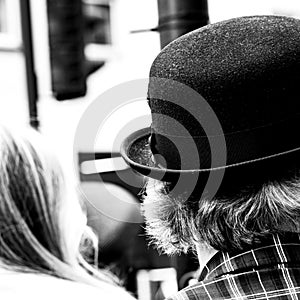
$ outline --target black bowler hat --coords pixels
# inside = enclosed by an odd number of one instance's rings
[[[206,26],[180,37],[163,49],[154,61],[150,70],[148,96],[152,117],[152,127],[132,133],[122,144],[121,153],[125,160],[133,169],[146,176],[168,181],[181,174],[198,174],[225,169],[238,169],[242,166],[259,166],[263,171],[265,163],[273,165],[291,156],[300,158],[300,146],[299,129],[300,113],[299,108],[300,97],[298,91],[300,87],[300,20],[278,16],[252,16],[233,19]]]

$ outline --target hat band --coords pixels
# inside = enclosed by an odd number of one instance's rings
[[[178,170],[193,170],[202,169],[221,168],[229,165],[233,165],[264,158],[296,149],[300,147],[300,140],[296,137],[298,136],[296,131],[299,125],[299,116],[270,125],[249,130],[226,134],[223,136],[172,136],[157,132],[152,126],[151,132],[150,146],[156,163],[163,168]],[[224,161],[224,152],[225,151],[226,158]]]

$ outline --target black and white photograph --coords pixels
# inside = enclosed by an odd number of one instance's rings
[[[300,300],[300,94],[300,0],[11,0],[0,0],[0,300],[50,300],[59,299],[98,300]]]

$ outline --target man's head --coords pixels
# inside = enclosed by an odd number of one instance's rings
[[[233,19],[204,27],[181,37],[164,48],[155,60],[151,68],[148,96],[152,115],[151,132],[142,131],[128,138],[123,147],[123,155],[128,163],[139,172],[153,178],[148,181],[145,199],[145,211],[149,232],[167,252],[173,252],[177,249],[186,250],[198,242],[205,243],[219,250],[232,250],[242,248],[272,233],[286,231],[299,231],[298,221],[300,214],[299,196],[300,142],[297,131],[300,115],[298,109],[298,84],[300,80],[300,20],[285,17],[259,16]]]

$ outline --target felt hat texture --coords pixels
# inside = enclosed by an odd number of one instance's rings
[[[300,20],[279,16],[251,16],[232,19],[209,25],[191,32],[175,40],[162,50],[152,64],[149,77],[148,100],[152,116],[151,128],[146,128],[130,135],[122,144],[121,153],[126,162],[135,170],[144,175],[159,179],[169,180],[174,175],[184,173],[188,174],[208,172],[226,168],[237,168],[246,164],[254,165],[266,161],[274,163],[292,154],[298,156],[300,147],[299,130],[300,113],[299,109],[300,65]]]

